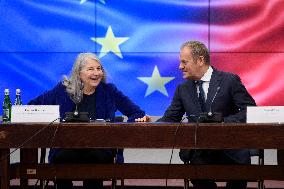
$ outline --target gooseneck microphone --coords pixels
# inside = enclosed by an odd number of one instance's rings
[[[214,95],[210,104],[208,115],[208,116],[212,116],[213,115],[212,110],[212,105],[220,89],[220,86],[218,86],[216,91]]]
[[[75,105],[74,116],[78,116],[79,113],[78,108],[78,104],[76,103]]]
[[[219,86],[218,86],[216,91],[210,103],[209,110],[209,112],[204,112],[200,114],[199,121],[204,123],[219,123],[223,121],[223,118],[222,113],[216,112],[212,112],[212,105],[214,102],[216,97],[219,92],[221,87]]]
[[[77,106],[78,105],[74,105],[76,106],[74,112],[66,112],[65,114],[65,118],[62,120],[65,122],[90,122],[89,113],[87,112],[79,112]]]
[[[82,94],[80,94],[80,95],[76,97],[78,98],[71,98],[75,105],[75,109],[74,112],[66,112],[65,114],[65,118],[62,120],[65,122],[90,122],[89,113],[87,112],[80,112],[78,109],[78,105],[80,102],[82,98],[81,97]]]

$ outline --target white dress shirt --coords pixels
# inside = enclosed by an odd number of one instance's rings
[[[213,69],[210,65],[208,69],[206,72],[200,80],[204,81],[202,85],[205,95],[205,100],[207,100],[207,95],[209,87],[210,80],[213,72]],[[199,89],[197,85],[197,90],[199,96]]]

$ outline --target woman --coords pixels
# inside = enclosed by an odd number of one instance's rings
[[[113,84],[106,84],[106,74],[98,58],[92,53],[80,53],[78,56],[74,64],[70,78],[64,76],[63,82],[59,83],[51,90],[30,101],[29,104],[48,105],[60,105],[60,115],[62,119],[66,112],[73,112],[77,106],[79,112],[88,112],[91,120],[101,119],[114,121],[116,111],[118,110],[127,117],[129,122],[134,121],[139,118],[145,118],[145,113],[127,97],[120,92]],[[113,158],[112,151],[109,149],[50,149],[49,158],[50,163],[58,164],[67,163],[113,163]],[[102,188],[102,181],[92,179],[94,180],[84,180],[83,185],[84,188]],[[56,183],[58,189],[67,188],[72,188],[72,180],[57,180]],[[123,157],[121,152],[119,159],[123,162]]]

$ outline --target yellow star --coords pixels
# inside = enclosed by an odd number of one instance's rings
[[[165,84],[166,84],[175,78],[176,77],[161,77],[161,76],[157,67],[156,65],[151,76],[152,77],[136,77],[140,80],[147,84],[148,86],[145,96],[145,97],[149,95],[155,91],[159,91],[160,92],[166,96],[168,96],[167,89],[166,91]]]
[[[96,38],[92,37],[91,40],[98,43],[102,46],[99,57],[101,58],[101,57],[105,56],[108,52],[112,52],[116,54],[118,57],[123,58],[120,50],[119,45],[123,43],[129,39],[129,37],[115,37],[113,32],[111,26],[109,26],[105,37]]]

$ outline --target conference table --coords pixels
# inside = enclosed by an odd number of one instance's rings
[[[9,188],[9,181],[13,178],[20,178],[23,188],[27,187],[27,179],[43,179],[64,178],[74,179],[93,178],[158,179],[164,178],[175,179],[182,179],[186,178],[195,179],[239,179],[256,180],[260,179],[277,180],[284,180],[284,164],[272,165],[196,165],[144,163],[107,164],[81,165],[60,165],[38,164],[38,148],[149,148],[170,149],[174,148],[203,149],[284,149],[284,124],[256,124],[234,123],[125,123],[92,122],[90,123],[18,123],[2,124],[0,127],[0,154],[1,158],[0,165],[1,189],[5,189]],[[10,164],[10,148],[20,148],[20,163],[14,164]],[[279,157],[279,161],[283,161],[283,157]]]

